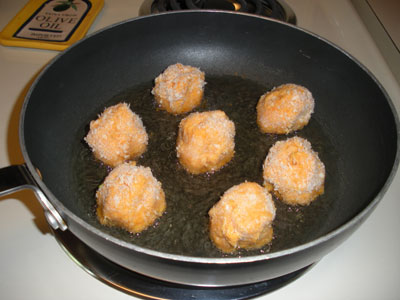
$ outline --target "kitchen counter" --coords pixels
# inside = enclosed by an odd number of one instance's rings
[[[111,287],[91,276],[70,259],[58,244],[49,230],[41,207],[31,191],[23,191],[0,198],[0,298],[5,299],[58,299],[84,299],[109,300],[136,299],[134,297]],[[285,299],[400,299],[400,235],[397,231],[400,227],[400,177],[397,173],[391,186],[377,208],[362,226],[347,240],[297,280],[281,289],[259,298],[272,300]],[[374,42],[350,1],[286,0],[297,15],[298,25],[322,36],[337,44],[353,55],[370,69],[387,91],[400,112],[400,88]],[[16,48],[0,46],[0,167],[23,163],[18,141],[18,126],[19,114],[25,95],[36,75],[58,52],[45,50]],[[141,0],[106,0],[104,7],[91,27],[90,33],[109,25],[138,15]],[[13,16],[22,8],[26,1],[18,0],[10,1],[0,0],[0,28],[4,27]]]

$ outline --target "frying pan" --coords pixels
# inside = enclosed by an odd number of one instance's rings
[[[372,212],[388,188],[396,172],[399,160],[399,123],[393,104],[379,83],[364,67],[348,54],[320,37],[288,24],[248,14],[213,11],[187,11],[161,14],[137,18],[110,27],[86,38],[59,55],[40,74],[28,93],[21,112],[20,139],[25,164],[0,169],[1,195],[23,188],[33,189],[42,205],[49,224],[57,230],[67,230],[97,252],[118,265],[153,278],[171,282],[197,286],[231,286],[268,280],[296,271],[316,262],[346,239]],[[275,141],[289,137],[261,134],[255,124],[255,106],[259,96],[276,85],[289,82],[304,85],[312,92],[316,101],[315,111],[308,126],[293,134],[308,138],[325,164],[327,172],[325,193],[308,207],[288,207],[275,200],[278,209],[274,227],[275,237],[271,244],[260,250],[227,255],[221,254],[207,238],[207,210],[229,186],[248,180],[262,182],[262,163],[269,148]],[[118,229],[101,226],[96,220],[94,192],[108,170],[93,158],[83,140],[89,122],[107,106],[126,100],[142,118],[150,137],[149,149],[137,162],[151,167],[155,175],[162,183],[167,195],[167,211],[154,226],[141,235],[130,235]],[[223,109],[237,126],[235,157],[231,163],[219,172],[202,176],[192,176],[184,173],[177,162],[174,150],[174,139],[181,116],[172,116],[157,109],[150,93],[154,78],[168,66],[177,62],[198,67],[206,73],[205,101],[198,110]],[[176,228],[175,238],[166,228]],[[186,239],[197,242],[191,248]],[[185,207],[194,214],[185,216]],[[197,210],[199,204],[203,210]]]

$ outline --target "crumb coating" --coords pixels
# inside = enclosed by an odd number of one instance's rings
[[[178,157],[180,162],[189,173],[198,174],[208,172],[213,172],[218,170],[231,160],[234,154],[234,147],[235,125],[227,116],[223,111],[218,110],[206,112],[198,112],[192,113],[180,122],[176,148]]]
[[[302,129],[309,121],[314,110],[314,98],[309,90],[299,85],[291,84],[285,84],[275,88],[269,92],[261,96],[257,105],[257,123],[262,132],[266,133],[281,134],[287,134],[296,130]]]
[[[90,128],[89,132],[85,138],[85,140],[93,151],[95,157],[107,165],[114,167],[122,163],[135,158],[145,152],[148,142],[148,136],[142,121],[139,116],[131,111],[127,103],[119,103],[119,104],[106,108],[102,114],[97,119],[90,122]]]
[[[199,105],[203,97],[205,81],[205,74],[197,68],[177,63],[178,64],[171,65],[155,79],[155,85],[152,92],[161,109],[163,109],[173,114],[182,114],[190,111]]]
[[[317,153],[313,151],[310,143],[305,139],[298,137],[294,137],[283,141],[278,141],[270,149],[263,166],[263,174],[265,186],[284,202],[293,205],[307,205],[324,192],[325,171],[325,167],[319,158]]]
[[[160,182],[154,177],[149,167],[136,166],[134,162],[122,164],[112,170],[98,189],[96,193],[97,209],[97,217],[101,224],[111,226],[117,226],[123,228],[132,233],[137,233],[142,231],[154,223],[156,219],[162,215],[166,208],[165,195]]]
[[[246,182],[232,187],[225,192],[219,201],[213,206],[209,212],[210,220],[210,238],[218,248],[224,252],[233,252],[239,248],[248,249],[257,249],[265,245],[271,241],[273,237],[273,233],[272,222],[275,218],[276,210],[270,193],[264,188],[258,184],[253,182]]]

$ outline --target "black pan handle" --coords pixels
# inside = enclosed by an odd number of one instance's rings
[[[0,169],[0,196],[6,195],[22,189],[30,188],[33,182],[30,182],[27,169],[25,165],[15,165],[7,167]]]
[[[8,194],[24,189],[32,189],[36,196],[39,202],[42,206],[44,210],[44,214],[49,224],[53,229],[57,229],[66,230],[67,226],[61,216],[51,203],[47,198],[43,192],[36,183],[30,172],[25,164],[20,165],[14,165],[6,167],[0,169],[0,196],[8,195]]]

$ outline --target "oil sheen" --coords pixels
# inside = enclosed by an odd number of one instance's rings
[[[165,213],[149,228],[138,234],[132,234],[122,229],[102,226],[97,220],[95,192],[110,170],[92,156],[91,151],[82,138],[88,133],[88,125],[97,115],[82,125],[81,135],[77,137],[76,154],[74,169],[79,208],[82,212],[82,217],[89,223],[107,233],[125,241],[143,247],[163,252],[182,255],[204,257],[250,256],[287,249],[314,239],[323,233],[329,220],[328,214],[334,205],[334,198],[329,196],[331,183],[329,174],[337,169],[337,155],[328,136],[324,131],[317,117],[313,115],[309,124],[300,131],[287,135],[273,135],[261,133],[256,122],[256,106],[260,96],[273,87],[236,76],[207,76],[204,97],[201,105],[193,111],[223,110],[235,124],[236,132],[234,158],[218,172],[199,175],[191,175],[183,169],[176,156],[176,141],[179,123],[187,114],[175,116],[159,109],[151,93],[152,81],[126,90],[104,103],[103,108],[122,102],[129,103],[131,109],[141,117],[149,137],[148,149],[137,161],[138,165],[150,167],[155,177],[161,182],[166,196],[167,208]],[[225,191],[234,185],[247,181],[263,183],[262,166],[269,149],[276,141],[289,138],[294,135],[300,136],[309,140],[328,170],[325,185],[325,193],[308,206],[289,206],[274,198],[277,210],[276,217],[273,223],[274,237],[271,243],[258,250],[240,250],[232,254],[224,254],[215,247],[209,238],[208,231],[208,211],[220,198]]]

